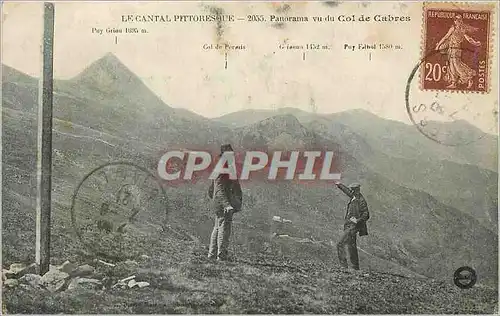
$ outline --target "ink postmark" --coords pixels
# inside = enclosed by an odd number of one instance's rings
[[[411,72],[407,82],[405,94],[406,107],[411,121],[424,136],[443,145],[452,146],[467,145],[480,139],[488,133],[496,133],[498,114],[495,95],[491,93],[490,83],[493,11],[488,5],[467,5],[451,3],[425,3],[423,10],[422,41],[422,58]]]
[[[71,207],[71,218],[73,227],[78,238],[87,249],[96,254],[106,257],[121,257],[131,250],[126,248],[132,244],[154,238],[161,234],[165,227],[168,213],[166,194],[160,182],[151,172],[144,168],[128,162],[112,162],[98,167],[87,174],[78,185],[73,195]]]

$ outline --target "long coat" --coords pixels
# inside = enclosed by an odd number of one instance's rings
[[[360,194],[357,196],[354,195],[351,189],[350,189],[344,185],[339,183],[338,186],[343,192],[351,198],[346,208],[345,220],[345,224],[348,225],[355,224],[349,221],[350,217],[355,217],[358,221],[355,225],[358,231],[360,236],[368,235],[368,232],[366,222],[369,218],[369,212],[367,203],[364,197]]]
[[[242,202],[242,194],[241,187],[238,180],[229,179],[229,176],[226,174],[222,174],[212,181],[208,191],[208,195],[212,200],[212,206],[217,214],[218,213],[228,206],[232,206],[234,208],[234,212],[238,212],[241,210]]]

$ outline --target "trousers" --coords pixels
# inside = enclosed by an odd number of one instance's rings
[[[337,244],[337,248],[339,261],[342,267],[347,268],[348,264],[346,256],[346,247],[349,254],[350,261],[354,270],[359,270],[359,260],[357,248],[357,244],[356,237],[357,231],[356,227],[350,226],[344,227],[344,232],[341,238]]]
[[[231,234],[232,218],[233,214],[231,212],[224,214],[217,214],[215,220],[214,227],[211,235],[210,242],[208,258],[213,258],[217,257],[217,259],[222,260],[228,260],[228,248]]]

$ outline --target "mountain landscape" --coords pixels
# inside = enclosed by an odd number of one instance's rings
[[[29,302],[43,294],[18,287],[4,293],[7,309],[16,312],[37,312],[182,313],[364,313],[469,312],[492,313],[497,302],[498,258],[498,137],[487,133],[473,143],[462,146],[444,146],[426,138],[413,126],[384,119],[363,110],[354,110],[331,114],[316,114],[288,107],[276,111],[246,110],[211,119],[167,105],[145,86],[141,80],[112,54],[106,54],[72,79],[54,81],[52,264],[57,265],[67,260],[84,263],[97,259],[115,262],[149,257],[139,270],[130,271],[148,280],[161,294],[150,293],[144,296],[153,301],[172,301],[177,297],[185,301],[173,307],[165,303],[147,306],[141,303],[140,292],[105,292],[102,310],[86,306],[66,292],[55,294],[39,306]],[[239,152],[256,148],[268,150],[329,150],[335,153],[337,167],[344,183],[359,182],[370,209],[369,235],[358,239],[363,274],[351,276],[338,265],[335,243],[341,235],[347,197],[329,182],[305,183],[290,181],[267,181],[256,179],[242,182],[244,210],[235,216],[231,250],[238,264],[218,267],[205,260],[213,219],[207,207],[208,178],[174,185],[162,183],[167,196],[168,224],[176,236],[166,234],[151,240],[149,247],[136,243],[126,244],[120,258],[97,255],[88,250],[76,236],[71,220],[71,198],[79,182],[92,170],[108,162],[129,161],[154,173],[161,155],[170,148],[218,150],[221,143],[230,143]],[[4,269],[17,262],[34,263],[36,182],[36,149],[38,80],[3,64],[2,69],[2,197],[2,262]],[[466,294],[452,284],[453,272],[461,266],[472,266],[478,274],[478,285]],[[351,303],[334,285],[343,285],[348,293],[365,292],[365,302]],[[213,294],[225,291],[211,285],[218,275],[223,275],[234,296]],[[245,286],[238,286],[229,275],[251,288],[257,280],[264,279],[251,296]],[[289,219],[290,223],[277,228],[273,216]],[[475,134],[480,132],[470,125],[459,125]],[[59,301],[65,302],[56,308],[48,304]],[[443,297],[442,303],[430,298],[435,295]],[[85,290],[83,294],[93,298],[94,292]],[[128,307],[125,297],[134,303]],[[199,298],[200,293],[208,293],[205,298]]]

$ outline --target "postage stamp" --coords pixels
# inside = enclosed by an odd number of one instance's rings
[[[493,12],[490,7],[478,4],[436,3],[424,4],[423,17],[422,56],[425,60],[425,64],[421,69],[421,90],[436,90],[470,92],[489,93],[491,58],[490,44],[492,33],[492,19]]]

